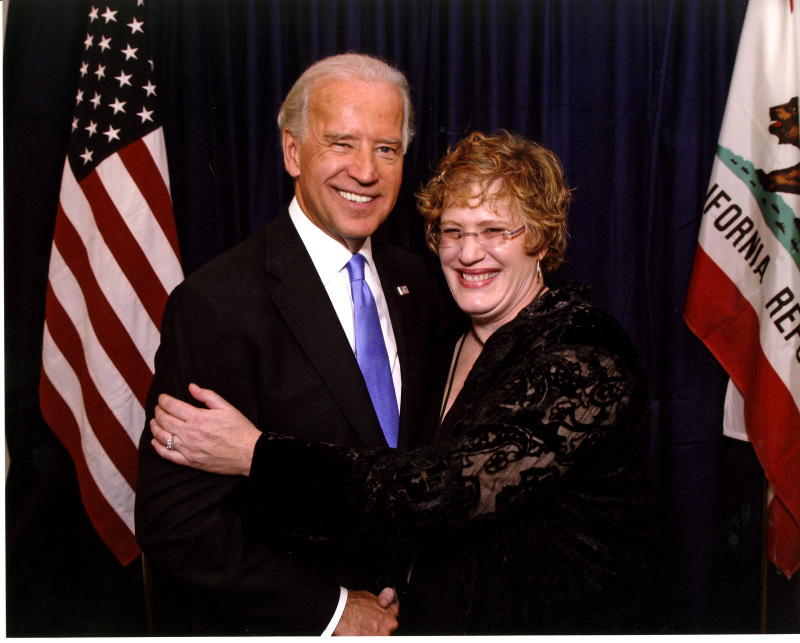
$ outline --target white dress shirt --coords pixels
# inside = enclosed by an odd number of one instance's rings
[[[353,254],[343,245],[324,232],[305,216],[295,198],[289,206],[289,214],[328,294],[352,349],[355,350],[354,310],[350,280],[346,266]],[[365,280],[373,294],[376,303],[382,331],[391,367],[393,381],[399,410],[401,399],[401,375],[396,343],[386,301],[371,252],[371,241],[369,237],[359,251],[365,258]]]
[[[290,217],[301,239],[311,258],[331,301],[352,349],[355,351],[354,308],[347,264],[353,255],[346,247],[319,228],[304,214],[295,197],[289,205]],[[401,373],[396,343],[385,297],[380,282],[371,252],[371,240],[369,237],[359,251],[365,258],[365,280],[373,294],[376,303],[382,331],[392,372],[392,376],[399,410],[401,399]],[[343,612],[348,596],[347,589],[342,586],[337,608],[328,626],[321,636],[330,636],[338,624]]]

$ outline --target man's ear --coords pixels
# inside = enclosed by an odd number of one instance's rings
[[[282,145],[284,160],[284,164],[287,171],[292,178],[296,178],[300,175],[299,152],[300,141],[285,127],[282,131]]]

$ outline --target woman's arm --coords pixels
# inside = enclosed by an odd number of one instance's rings
[[[643,394],[629,370],[615,354],[591,347],[573,345],[533,357],[512,376],[489,387],[481,398],[474,400],[456,430],[457,439],[436,450],[424,448],[408,452],[385,450],[358,451],[269,434],[258,436],[249,470],[254,498],[262,507],[306,532],[329,534],[333,528],[354,531],[380,529],[407,533],[447,527],[467,519],[530,508],[557,491],[582,464],[602,456],[608,444],[627,440],[626,431],[637,431],[647,412]],[[192,408],[182,427],[174,423],[176,451],[188,447],[188,430],[197,431],[195,438],[206,446],[193,450],[193,466],[223,466],[226,456],[211,464],[216,448],[210,435],[216,422],[231,421],[223,440],[237,441],[237,434],[255,436],[258,429],[231,420],[232,407],[198,391],[216,408],[208,411]],[[194,414],[207,417],[208,422],[193,421]],[[269,493],[279,485],[290,493]],[[240,463],[223,472],[235,474]],[[221,411],[217,419],[211,422],[212,411]],[[171,400],[165,400],[165,409],[172,409]],[[160,424],[170,427],[163,415]],[[639,418],[626,419],[631,412]]]

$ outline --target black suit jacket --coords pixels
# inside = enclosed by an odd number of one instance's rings
[[[191,402],[187,388],[190,382],[213,389],[239,409],[260,429],[356,448],[387,446],[359,367],[319,276],[285,209],[269,226],[191,275],[171,293],[163,318],[155,374],[148,399],[148,425],[160,392]],[[141,439],[135,519],[137,539],[157,571],[177,578],[191,595],[192,632],[212,634],[261,633],[320,634],[329,622],[339,598],[339,586],[376,591],[390,582],[396,555],[386,552],[352,552],[332,542],[304,543],[279,535],[285,529],[250,511],[248,479],[211,474],[174,465],[158,457],[150,445],[151,435],[147,424]],[[387,302],[398,348],[402,378],[399,448],[413,445],[427,402],[432,374],[428,362],[448,306],[423,259],[373,239],[373,254]],[[179,591],[165,602],[173,603],[188,594]],[[397,287],[406,286],[409,294],[401,295]]]

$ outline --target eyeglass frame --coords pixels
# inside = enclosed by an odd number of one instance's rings
[[[495,248],[499,247],[507,242],[512,238],[525,230],[526,226],[524,225],[515,231],[503,230],[498,238],[502,237],[502,241],[496,245],[485,246],[480,239],[480,234],[487,231],[483,230],[476,232],[466,232],[460,229],[458,239],[447,239],[456,242],[451,246],[443,246],[447,248],[463,247],[464,238],[468,236],[474,236],[477,243],[484,248]],[[438,229],[428,234],[427,236],[433,244],[440,248],[443,247],[441,241],[441,228]]]

